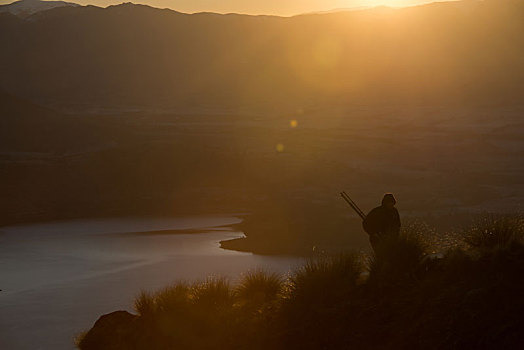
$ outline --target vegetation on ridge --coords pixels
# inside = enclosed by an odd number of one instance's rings
[[[462,233],[468,248],[450,248],[440,257],[431,254],[417,233],[420,226],[405,230],[399,240],[388,242],[373,256],[367,258],[357,254],[318,257],[310,260],[287,278],[261,271],[248,272],[237,285],[233,286],[224,279],[211,279],[202,283],[190,284],[179,283],[153,294],[143,293],[137,298],[135,306],[138,315],[105,315],[77,342],[80,349],[260,349],[333,349],[422,348],[431,349],[454,348],[517,348],[524,343],[524,283],[521,277],[524,272],[524,221],[521,215],[485,215]],[[118,317],[127,321],[110,323]]]

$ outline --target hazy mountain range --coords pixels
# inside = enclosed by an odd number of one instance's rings
[[[8,4],[4,5],[0,5],[0,13],[10,13],[19,17],[25,18],[39,12],[59,7],[70,6],[74,7],[79,5],[75,3],[66,2],[62,1],[51,1],[29,0],[21,0]]]
[[[265,16],[198,14],[191,15],[139,5],[125,4],[103,8],[91,6],[62,6],[21,18],[9,13],[0,13],[0,44],[3,49],[0,58],[0,88],[17,95],[56,106],[80,109],[104,107],[135,107],[188,109],[199,108],[295,110],[310,105],[377,103],[519,103],[524,85],[524,2],[487,0],[433,4],[403,9],[378,8],[358,11],[305,15],[288,18]]]

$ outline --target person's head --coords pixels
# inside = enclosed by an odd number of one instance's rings
[[[390,207],[394,207],[396,203],[396,200],[392,193],[386,193],[383,198],[382,201],[382,206]]]

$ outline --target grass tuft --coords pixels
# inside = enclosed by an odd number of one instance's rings
[[[193,287],[192,296],[194,305],[207,308],[210,312],[215,309],[229,307],[233,305],[234,301],[233,291],[228,280],[221,277],[208,278],[205,282]]]
[[[154,295],[150,294],[150,293],[145,291],[141,291],[137,298],[135,298],[134,309],[140,316],[145,318],[154,316],[156,312],[156,303]]]
[[[464,240],[469,246],[475,249],[481,249],[510,246],[513,242],[522,242],[524,235],[524,214],[504,214],[486,213],[476,218],[470,226],[464,230]]]
[[[333,256],[322,256],[310,259],[291,276],[289,283],[289,298],[301,302],[309,302],[322,303],[332,301],[334,297],[338,298],[345,295],[355,287],[362,271],[361,259],[355,254],[341,254]]]
[[[155,302],[157,310],[160,312],[168,313],[179,312],[186,309],[190,306],[191,292],[191,287],[185,283],[181,282],[170,287],[164,289],[159,292],[155,297]]]
[[[235,289],[235,294],[241,304],[254,306],[258,306],[272,302],[279,298],[283,290],[283,280],[282,276],[276,273],[269,273],[263,270],[258,269],[249,272],[243,277]]]

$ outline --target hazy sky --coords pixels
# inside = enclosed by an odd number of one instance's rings
[[[318,11],[323,11],[340,8],[351,8],[355,7],[384,5],[393,6],[408,6],[432,2],[432,0],[137,0],[131,2],[141,3],[160,8],[169,8],[183,12],[214,12],[225,13],[234,12],[238,13],[288,15]],[[91,4],[104,7],[109,5],[123,3],[127,0],[64,0],[74,2],[84,5]],[[13,0],[0,0],[0,4],[13,2]]]

